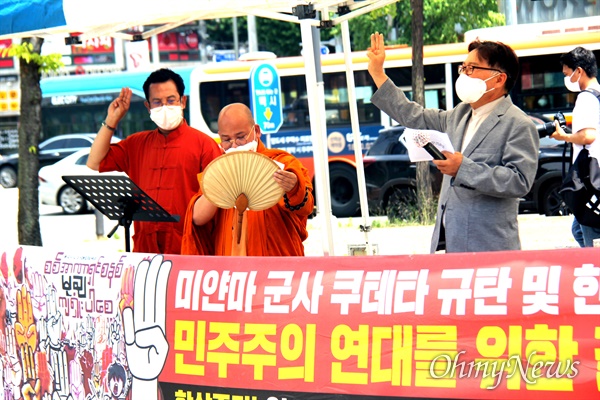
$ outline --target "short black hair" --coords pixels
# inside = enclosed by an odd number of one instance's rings
[[[185,85],[183,80],[180,75],[171,70],[166,68],[162,68],[155,71],[150,74],[144,83],[143,86],[144,93],[147,101],[149,101],[149,88],[151,84],[158,83],[163,83],[172,80],[176,85],[180,97],[184,95]]]
[[[571,69],[574,70],[579,67],[581,67],[589,78],[593,78],[597,77],[597,71],[598,69],[595,56],[593,52],[589,50],[582,47],[576,47],[576,48],[567,53],[561,54],[560,61],[561,65],[566,66]]]
[[[498,69],[507,74],[507,79],[504,86],[507,93],[512,89],[517,79],[519,72],[519,63],[517,55],[511,47],[503,43],[494,41],[481,41],[477,40],[470,43],[468,47],[469,52],[476,50],[479,57],[487,62],[490,67]]]

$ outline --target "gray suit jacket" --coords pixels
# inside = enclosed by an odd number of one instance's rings
[[[521,249],[517,220],[519,199],[527,194],[533,185],[538,163],[539,137],[534,124],[518,107],[514,106],[509,96],[506,96],[482,123],[464,151],[463,160],[456,177],[444,175],[439,201],[431,248],[433,254],[437,249],[441,232],[445,227],[446,252],[471,252]],[[388,79],[372,97],[372,102],[400,124],[410,128],[439,130],[448,133],[454,149],[461,149],[462,140],[472,110],[469,104],[461,103],[451,110],[425,109],[416,103],[408,101],[403,92]],[[442,229],[443,218],[445,223]]]

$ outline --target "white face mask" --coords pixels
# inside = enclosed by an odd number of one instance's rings
[[[570,76],[565,76],[564,79],[564,83],[567,89],[572,92],[580,92],[581,90],[579,82],[579,78],[576,82],[572,82],[571,79],[577,70],[576,68]]]
[[[251,141],[253,142],[249,142],[241,146],[233,147],[228,148],[230,149],[224,150],[226,154],[227,153],[228,153],[240,151],[247,151],[256,152],[258,143],[256,140]]]
[[[495,88],[486,91],[487,87],[485,83],[488,80],[493,78],[498,75],[493,76],[485,80],[477,78],[473,78],[465,74],[460,74],[460,75],[456,82],[456,92],[458,96],[463,102],[468,103],[472,103],[476,102],[486,93],[495,89]]]
[[[170,131],[176,129],[180,124],[183,119],[183,110],[180,105],[172,106],[163,106],[150,109],[150,117],[153,122],[155,122],[158,127],[166,131]]]

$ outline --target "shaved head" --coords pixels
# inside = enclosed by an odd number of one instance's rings
[[[218,127],[220,131],[225,120],[229,123],[242,124],[246,124],[250,126],[255,124],[251,110],[243,103],[232,103],[222,108],[219,114],[218,119]]]
[[[248,106],[242,103],[232,103],[222,108],[218,117],[218,134],[223,141],[244,137],[252,128],[254,133],[254,137],[258,141],[261,135],[260,128],[255,122],[251,111]],[[250,140],[255,140],[251,138]]]

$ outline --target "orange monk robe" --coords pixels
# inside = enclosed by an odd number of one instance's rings
[[[268,149],[259,141],[257,152],[283,164],[286,171],[293,172],[298,178],[298,182],[295,188],[287,194],[289,207],[286,206],[283,196],[275,206],[263,211],[246,211],[244,218],[247,229],[245,233],[246,256],[304,256],[304,250],[303,241],[309,236],[306,228],[308,216],[313,212],[314,200],[311,181],[307,170],[295,157],[288,153],[277,149]],[[184,235],[182,245],[182,254],[213,255],[224,256],[231,255],[234,223],[237,219],[237,212],[236,208],[228,209],[219,209],[211,222],[199,227],[193,224],[193,208],[196,201],[202,194],[202,190],[190,200],[184,223]],[[302,204],[298,210],[289,209]]]

